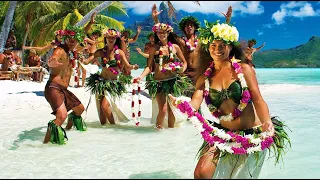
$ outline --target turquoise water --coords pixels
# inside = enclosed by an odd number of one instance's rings
[[[187,123],[181,127],[158,132],[150,125],[151,109],[142,109],[141,127],[136,127],[131,123],[112,126],[101,126],[98,119],[94,103],[89,107],[86,121],[88,126],[88,131],[80,132],[73,130],[67,132],[69,139],[68,144],[64,146],[50,145],[43,145],[42,142],[48,121],[52,119],[50,107],[41,93],[46,83],[18,82],[0,81],[0,119],[1,123],[0,130],[0,178],[108,178],[135,179],[139,178],[192,179],[196,161],[195,156],[202,142],[202,139],[192,124]],[[256,69],[260,90],[272,116],[276,115],[286,122],[290,129],[289,134],[292,144],[292,148],[284,157],[284,164],[274,166],[274,158],[266,159],[260,174],[259,178],[283,179],[290,178],[318,178],[320,174],[319,170],[320,164],[320,153],[317,147],[320,143],[319,131],[320,127],[319,119],[320,115],[320,69],[313,69]],[[83,89],[71,89],[86,106],[89,99],[88,93]],[[130,103],[123,102],[123,107],[127,109],[126,113],[130,118]],[[138,76],[143,70],[131,71],[134,77]],[[15,87],[19,83],[23,89],[15,88],[5,88],[10,86]],[[149,102],[141,102],[144,106],[151,107]]]
[[[271,84],[288,84],[309,85],[320,85],[320,68],[256,68],[256,74],[258,81],[260,85]],[[132,75],[135,77],[139,75],[140,75],[143,70],[144,69],[139,69],[135,71],[132,71]]]
[[[257,78],[259,82],[259,84],[289,84],[310,85],[320,85],[320,68],[258,68],[260,69],[256,69],[257,74]]]

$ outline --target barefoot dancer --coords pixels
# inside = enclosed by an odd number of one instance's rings
[[[49,142],[54,143],[61,144],[65,144],[65,138],[67,138],[66,134],[64,130],[61,126],[68,116],[68,123],[65,129],[70,129],[74,124],[77,129],[81,131],[85,131],[86,129],[85,125],[81,116],[84,110],[84,106],[76,96],[71,92],[67,90],[73,69],[75,67],[77,55],[76,46],[77,48],[78,43],[82,43],[84,35],[81,29],[68,25],[66,29],[63,34],[62,39],[63,44],[58,46],[54,51],[52,56],[48,62],[48,66],[51,68],[49,80],[47,82],[44,93],[46,99],[51,106],[53,111],[52,114],[56,116],[56,118],[48,123],[48,127],[44,142],[45,143]],[[68,114],[71,109],[73,113]]]
[[[148,62],[147,66],[143,72],[137,79],[139,81],[143,79],[147,75],[150,73],[154,63],[155,65],[155,69],[154,77],[146,82],[146,87],[149,91],[149,93],[152,98],[156,98],[158,105],[158,109],[153,109],[154,112],[159,111],[157,115],[156,122],[156,129],[163,129],[164,120],[167,113],[168,113],[168,127],[173,128],[175,124],[176,119],[174,113],[169,104],[170,104],[167,100],[167,96],[169,93],[173,93],[179,96],[182,95],[184,90],[191,84],[183,77],[179,75],[185,71],[187,64],[179,46],[175,43],[176,41],[173,36],[173,28],[169,25],[161,23],[157,23],[152,29],[156,35],[155,40],[156,45],[151,47],[149,54]],[[176,55],[178,59],[175,58]]]
[[[102,72],[93,74],[87,78],[87,85],[86,85],[93,95],[95,93],[97,109],[100,121],[102,125],[106,124],[108,120],[109,124],[116,124],[116,119],[121,121],[128,122],[128,118],[124,115],[114,102],[114,97],[121,97],[126,91],[125,87],[126,83],[126,77],[120,72],[122,65],[126,70],[130,71],[133,69],[137,69],[140,67],[137,65],[130,65],[126,59],[125,53],[121,49],[121,42],[120,33],[113,29],[109,29],[106,34],[105,41],[105,47],[96,51],[93,55],[83,62],[85,65],[90,63],[94,58],[99,58],[102,68]]]
[[[225,23],[220,24],[219,22],[209,23],[205,21],[205,27],[199,29],[202,48],[200,52],[201,65],[198,73],[202,74],[198,79],[196,83],[196,90],[190,102],[177,100],[174,96],[169,95],[174,104],[183,112],[187,114],[191,120],[198,128],[204,140],[204,142],[199,151],[200,157],[195,169],[194,174],[194,179],[231,178],[241,179],[246,178],[258,178],[264,161],[267,149],[273,149],[276,154],[276,163],[284,152],[285,141],[289,139],[284,129],[284,124],[275,117],[270,117],[268,107],[260,93],[256,77],[252,68],[247,63],[239,63],[238,59],[244,59],[244,54],[238,43],[239,33],[235,27]],[[210,120],[206,119],[196,111],[200,106],[204,99],[210,112]],[[221,32],[230,32],[226,34]]]

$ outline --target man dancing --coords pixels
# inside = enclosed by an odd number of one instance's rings
[[[61,126],[65,120],[68,116],[68,122],[66,129],[70,129],[72,127],[73,123],[79,131],[86,131],[85,125],[81,116],[84,110],[84,106],[76,96],[71,92],[67,88],[69,84],[72,73],[77,67],[76,66],[77,53],[76,48],[78,44],[82,42],[84,36],[83,31],[75,27],[71,27],[69,24],[63,34],[62,40],[64,43],[60,45],[54,50],[53,54],[49,60],[48,65],[51,70],[49,79],[46,84],[44,93],[46,99],[49,103],[53,110],[52,114],[56,116],[56,118],[48,123],[48,127],[44,142],[45,143],[49,142],[53,143],[62,144],[66,144],[65,139],[68,139],[64,130]],[[73,112],[68,115],[68,112],[68,111],[73,110]]]

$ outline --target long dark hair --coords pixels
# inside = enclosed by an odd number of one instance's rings
[[[199,64],[197,70],[196,79],[197,79],[202,75],[203,75],[206,70],[209,66],[213,59],[210,55],[209,51],[204,49],[203,46],[202,48],[200,43],[200,50],[197,58],[199,58]],[[245,58],[245,55],[243,50],[240,45],[236,45],[232,44],[231,43],[232,49],[229,54],[230,59],[231,58],[234,56],[236,57],[234,58],[241,60],[241,62],[244,62]],[[213,71],[212,75],[214,73]]]
[[[169,32],[168,38],[167,38],[169,43],[169,41],[173,44],[178,44],[179,46],[179,43],[177,39],[177,35],[175,33],[171,32]],[[157,35],[156,32],[154,36],[155,38],[155,44],[157,44],[161,41],[160,40]]]
[[[117,37],[116,40],[114,47],[115,46],[117,45],[119,49],[122,49],[121,37]],[[107,45],[107,37],[104,37],[104,47],[108,46]],[[112,30],[117,31],[114,29],[109,29]]]

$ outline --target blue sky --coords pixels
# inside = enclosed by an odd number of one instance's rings
[[[219,19],[223,21],[225,20],[221,13],[227,11],[228,6],[233,6],[233,16],[231,21],[236,23],[235,25],[239,31],[240,39],[249,39],[254,38],[258,41],[257,46],[260,46],[263,42],[267,42],[263,50],[272,49],[285,49],[297,46],[306,43],[312,35],[320,36],[320,1],[200,1],[200,7],[191,1],[172,1],[172,3],[176,9],[181,11],[183,16],[190,15],[197,17],[203,26],[203,20],[205,19],[211,22]],[[123,1],[128,11],[129,17],[117,17],[118,20],[125,21],[125,25],[126,27],[131,24],[136,20],[141,21],[151,13],[151,8],[154,3],[159,7],[160,1]]]

